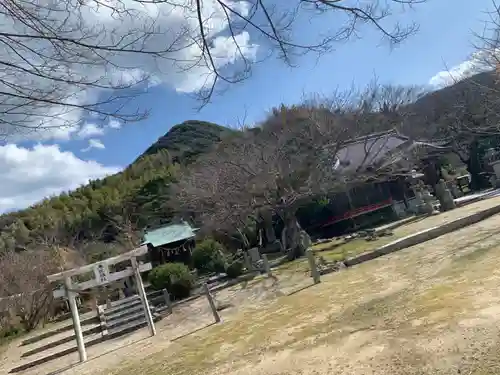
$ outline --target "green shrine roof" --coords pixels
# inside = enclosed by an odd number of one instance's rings
[[[144,238],[143,244],[150,244],[154,247],[156,247],[180,241],[192,238],[195,236],[197,229],[192,227],[187,223],[184,222],[179,224],[172,224],[168,225],[149,231],[145,233]]]

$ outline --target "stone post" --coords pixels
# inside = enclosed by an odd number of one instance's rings
[[[258,248],[252,248],[248,250],[248,253],[252,267],[261,260],[261,257],[260,252]]]
[[[165,301],[165,303],[167,307],[167,311],[171,314],[172,314],[172,304],[170,296],[168,291],[166,290],[168,289],[163,289],[163,294]]]
[[[264,270],[268,277],[272,277],[272,275],[270,265],[266,254],[263,254],[262,257],[263,262]]]
[[[72,290],[73,286],[72,282],[71,277],[65,277],[65,287],[70,308],[71,312],[74,330],[76,339],[80,362],[85,362],[87,359],[87,355],[85,347],[84,341],[79,314],[76,301],[76,293]]]
[[[203,287],[205,293],[210,307],[216,323],[219,323],[221,320],[214,301],[213,297],[210,292],[210,290],[208,286],[209,285],[205,283]]]
[[[421,212],[425,214],[430,214],[434,213],[434,210],[433,203],[436,199],[429,191],[427,188],[423,190],[422,195],[423,203],[421,207]]]
[[[264,222],[264,231],[267,243],[270,244],[275,242],[276,238],[273,226],[272,218],[272,214],[270,210],[263,210],[265,211],[261,212],[261,216]]]
[[[306,251],[309,264],[311,271],[311,277],[313,278],[314,284],[316,284],[320,283],[320,276],[315,259],[314,252],[310,249]]]
[[[247,270],[248,271],[252,271],[253,269],[252,264],[249,257],[248,253],[245,250],[243,253],[244,263]]]

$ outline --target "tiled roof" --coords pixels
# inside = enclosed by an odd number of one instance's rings
[[[347,143],[339,149],[336,155],[337,157],[335,168],[344,172],[360,170],[370,167],[382,168],[399,161],[405,155],[421,149],[433,150],[441,152],[447,150],[447,147],[443,147],[434,143],[413,141],[395,131],[390,131],[382,133],[374,134],[365,137],[359,138]]]
[[[155,229],[149,231],[145,233],[144,238],[143,244],[150,244],[154,247],[156,247],[180,241],[192,238],[194,237],[196,232],[196,228],[192,228],[188,223],[183,222],[178,224],[172,224]]]
[[[346,170],[358,170],[358,168],[365,168],[369,166],[378,164],[383,159],[391,152],[407,142],[408,142],[407,138],[393,133],[385,133],[387,134],[374,135],[371,137],[367,137],[348,143],[338,151],[337,156],[341,166],[344,165]]]

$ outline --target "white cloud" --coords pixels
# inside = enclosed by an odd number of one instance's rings
[[[446,87],[466,78],[470,77],[478,73],[494,69],[498,61],[498,51],[484,51],[479,51],[473,54],[466,60],[456,65],[439,72],[429,80],[429,84],[434,87],[439,88]]]
[[[99,51],[110,64],[92,63],[96,55],[86,50],[77,50],[76,44],[30,38],[10,39],[8,43],[0,43],[0,61],[6,61],[20,69],[2,67],[0,92],[13,93],[12,84],[27,91],[10,95],[0,94],[2,109],[0,125],[0,137],[7,137],[7,142],[19,143],[25,140],[46,141],[53,140],[59,142],[75,139],[88,139],[88,146],[85,150],[105,148],[97,137],[110,129],[120,129],[122,122],[115,119],[107,120],[98,114],[83,108],[90,103],[103,102],[103,109],[108,104],[109,90],[70,83],[65,80],[94,82],[99,85],[142,83],[139,92],[152,86],[165,85],[181,93],[191,93],[213,83],[212,69],[201,56],[197,15],[194,11],[191,0],[174,0],[155,4],[130,0],[78,1],[68,2],[23,2],[29,13],[50,24],[51,29],[61,30],[68,39],[84,41],[89,44],[112,45],[125,36],[124,43],[152,51],[156,51],[173,46],[173,50],[165,56]],[[0,212],[25,207],[47,196],[74,188],[92,179],[116,172],[119,168],[105,166],[93,161],[83,161],[70,152],[64,152],[57,146],[38,145],[30,149],[13,144],[0,146]],[[228,37],[228,23],[224,11],[216,0],[203,0],[202,16],[207,26],[206,31],[214,61],[218,69],[231,69],[239,63],[240,56],[232,38]],[[0,34],[30,35],[38,25],[30,28],[28,24],[15,21],[3,12],[0,16]],[[248,32],[239,30],[235,36],[241,52],[246,59],[255,59],[258,46],[251,42]],[[243,16],[249,13],[249,3],[237,0],[223,0]],[[136,41],[126,35],[138,30],[152,31],[146,39]],[[18,98],[24,95],[37,95],[44,100],[32,102]],[[113,13],[108,4],[134,11]],[[61,80],[56,85],[54,80],[43,78],[44,73]],[[88,64],[68,61],[88,59]],[[35,70],[37,74],[26,74],[25,69]],[[111,111],[123,104],[119,102],[112,105]],[[82,39],[82,30],[92,31]],[[13,128],[9,123],[16,123],[23,126]],[[71,11],[79,5],[81,12]],[[47,59],[52,53],[57,59]],[[66,105],[53,105],[55,101]],[[132,101],[130,108],[134,112]]]
[[[99,127],[96,125],[92,123],[85,123],[80,129],[78,132],[78,137],[82,139],[85,139],[91,137],[100,136],[104,134],[104,129]]]
[[[124,85],[145,80],[145,87],[163,84],[173,88],[180,93],[191,93],[211,84],[214,78],[212,69],[202,57],[199,43],[198,17],[190,0],[173,0],[168,2],[144,3],[131,0],[108,0],[97,2],[90,0],[85,2],[70,2],[69,11],[66,2],[50,2],[50,7],[45,8],[28,2],[23,3],[32,13],[49,22],[52,28],[66,31],[65,36],[79,40],[82,30],[93,31],[82,39],[88,44],[112,45],[125,36],[124,43],[128,43],[129,48],[137,47],[145,50],[158,51],[172,47],[169,53],[159,57],[153,54],[142,54],[99,51],[110,64],[94,64],[92,60],[97,55],[84,51],[73,51],[40,39],[22,39],[27,48],[20,48],[13,54],[10,42],[0,44],[0,60],[22,67],[34,66],[41,72],[59,76],[63,80],[69,77],[76,82],[82,79],[102,85],[117,84]],[[16,136],[42,140],[68,140],[83,131],[82,119],[87,119],[93,115],[80,106],[96,102],[109,95],[109,91],[61,82],[54,88],[54,81],[13,69],[2,75],[2,80],[44,93],[50,102],[61,101],[73,106],[59,106],[44,102],[28,103],[21,111],[3,112],[2,119],[4,124],[21,121],[25,126],[18,129],[21,133]],[[254,59],[258,46],[251,43],[249,33],[243,30],[235,36],[239,49],[235,45],[233,39],[227,36],[228,24],[224,10],[216,0],[204,0],[201,17],[206,21],[206,32],[215,64],[220,69],[225,69],[238,62],[240,50],[246,59]],[[23,22],[14,22],[10,17],[0,14],[0,31],[4,33],[29,34]],[[47,59],[31,51],[37,51],[45,56],[53,54],[64,54],[71,61],[76,57],[89,60],[89,64],[69,63]],[[227,4],[245,16],[249,10],[249,5],[246,1],[224,0]],[[14,108],[25,101],[0,94],[0,102]],[[126,36],[138,30],[152,30],[147,38],[135,41],[133,36]],[[8,125],[0,126],[0,135],[13,132]],[[113,13],[111,6],[133,11]],[[0,92],[9,92],[9,85],[0,84]],[[70,10],[80,4],[80,13]],[[79,48],[72,44],[71,49]],[[33,127],[39,131],[32,132]]]
[[[112,129],[120,129],[122,125],[121,124],[118,120],[111,118],[108,122],[107,127],[111,128]]]
[[[88,142],[88,147],[85,148],[80,151],[85,152],[86,152],[94,148],[97,149],[105,149],[105,145],[100,140],[96,139],[89,139]]]
[[[257,46],[250,44],[250,36],[247,32],[243,32],[234,38],[237,44],[235,44],[233,40],[224,36],[215,37],[212,44],[212,55],[217,65],[222,66],[235,63],[239,56],[238,46],[244,46],[243,54],[251,59],[255,58],[257,50]],[[178,82],[176,89],[178,92],[189,93],[197,91],[212,82],[210,71],[200,67],[197,70],[197,75],[193,74],[188,76],[183,80]],[[199,51],[197,46],[193,46],[191,49],[194,57]]]
[[[117,172],[122,168],[105,166],[93,161],[85,161],[76,157],[72,152],[62,151],[57,145],[37,145],[32,148],[25,148],[10,144],[5,146],[0,146],[0,173],[2,180],[0,187],[0,212],[8,211],[29,206],[41,200],[45,197],[74,189],[92,179],[100,178]]]

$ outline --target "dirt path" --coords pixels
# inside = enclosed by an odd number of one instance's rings
[[[78,355],[75,353],[22,372],[23,375],[45,375],[66,369],[65,374],[94,373],[112,366],[124,363],[125,357],[132,358],[139,354],[146,355],[168,348],[171,344],[171,340],[179,339],[186,335],[208,327],[214,322],[206,298],[200,298],[192,302],[182,305],[174,310],[174,314],[165,318],[157,324],[158,335],[151,341],[146,328],[125,337],[109,341],[86,349],[90,360],[84,367],[80,366],[74,367],[78,362]],[[272,280],[261,278],[220,291],[215,296],[217,302],[231,305],[220,313],[224,319],[236,314],[243,308],[261,308],[269,302],[298,288],[309,285],[309,276],[302,271],[297,273],[289,272],[281,277],[279,283],[275,284]],[[14,341],[0,352],[0,374],[6,374],[13,368],[20,364],[20,356],[26,349],[18,346],[24,338]],[[69,323],[68,321],[37,331],[33,336]]]
[[[234,288],[218,295],[219,301],[230,301],[234,306],[222,312],[223,324],[206,327],[212,320],[205,300],[200,299],[159,323],[158,336],[148,339],[146,329],[123,339],[89,349],[89,356],[94,358],[85,364],[67,370],[64,374],[78,375],[103,374],[179,375],[216,374],[256,375],[405,374],[471,374],[480,375],[500,373],[500,323],[500,220],[498,215],[475,225],[422,244],[323,278],[320,284],[288,296],[291,289],[309,285],[310,281],[303,273],[290,273],[275,286],[271,280],[251,282],[241,291]],[[26,374],[45,374],[74,362],[76,358],[69,356],[31,371]],[[203,329],[184,337],[175,338],[199,328]],[[114,351],[105,355],[98,355],[110,350]]]

